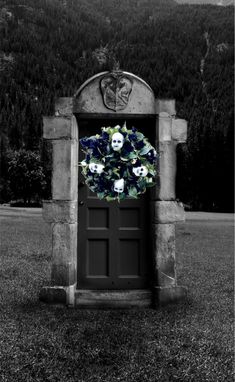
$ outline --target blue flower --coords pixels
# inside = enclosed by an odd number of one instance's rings
[[[97,140],[95,139],[93,139],[85,137],[83,138],[81,138],[80,141],[81,145],[86,149],[92,149],[97,147]]]
[[[125,140],[122,150],[125,156],[125,154],[128,154],[133,151],[133,147],[130,142],[126,141]]]
[[[107,132],[103,131],[101,137],[103,138],[101,139],[108,140],[109,140],[109,134]]]
[[[136,149],[141,150],[145,145],[142,139],[141,141],[135,142],[135,145]]]
[[[134,134],[137,130],[135,127],[132,127],[132,131]]]
[[[96,158],[100,158],[101,155],[100,152],[97,147],[94,147],[92,152],[92,156]]]
[[[137,136],[133,133],[132,134],[128,134],[130,135],[128,136],[130,141],[136,141],[137,140]]]

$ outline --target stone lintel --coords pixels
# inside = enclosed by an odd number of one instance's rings
[[[154,277],[154,286],[175,286],[176,284],[175,256],[175,224],[152,224],[153,250]]]
[[[73,116],[68,118],[66,117],[43,117],[43,138],[46,139],[56,140],[57,139],[61,140],[64,139],[78,139],[78,131],[77,127],[76,118],[77,117]]]
[[[55,115],[58,116],[71,116],[73,113],[73,102],[74,98],[72,97],[60,97],[55,100]]]
[[[163,112],[166,113],[168,113],[169,116],[173,116],[176,115],[175,100],[173,99],[156,99],[156,114],[158,114],[158,115]]]
[[[152,221],[153,223],[164,224],[174,223],[180,221],[184,221],[185,219],[185,214],[183,206],[183,204],[179,202],[171,201],[153,201],[152,203],[151,201]]]
[[[59,222],[64,223],[73,223],[77,222],[77,201],[73,201],[53,200],[54,201],[48,200],[50,201],[43,201],[43,207],[42,212],[43,218],[46,222],[51,223],[55,223]]]
[[[53,162],[52,185],[52,199],[57,200],[77,200],[77,190],[78,168],[78,142],[74,140],[54,140],[53,143]]]
[[[187,295],[187,288],[186,288],[182,286],[172,286],[170,287],[155,287],[154,290],[154,304],[156,308],[162,306],[166,305],[170,303],[176,303],[181,301],[185,299]]]
[[[173,119],[172,122],[172,136],[173,140],[177,141],[177,143],[182,143],[186,142],[187,138],[187,121],[183,119]]]

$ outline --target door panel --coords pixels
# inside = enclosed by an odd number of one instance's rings
[[[95,289],[137,289],[147,287],[150,281],[149,266],[148,262],[149,252],[148,246],[149,240],[147,194],[142,196],[138,199],[130,199],[119,202],[116,201],[108,202],[101,200],[92,192],[88,188],[84,183],[84,179],[79,170],[78,213],[78,288]],[[80,137],[93,135],[100,132],[100,127],[95,127],[86,123],[84,126],[79,122],[79,133]],[[85,158],[80,149],[79,156],[79,161]]]

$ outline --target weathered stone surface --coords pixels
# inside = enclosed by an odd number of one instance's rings
[[[59,97],[61,98],[57,98],[55,102],[55,115],[58,116],[71,116],[73,113],[73,97]]]
[[[45,176],[45,181],[46,183],[44,188],[42,197],[48,200],[52,198],[52,177],[53,157],[53,146],[52,141],[43,139],[43,141],[41,157],[43,165],[43,169]]]
[[[73,116],[68,118],[64,117],[43,117],[43,138],[46,139],[78,139],[78,130],[77,125],[76,118],[77,117]]]
[[[168,223],[172,223],[185,220],[185,214],[184,209],[182,203],[175,202],[171,201],[154,201],[151,203],[152,217],[152,222],[155,223],[160,223],[164,224]]]
[[[103,101],[103,96],[101,90],[101,81],[110,72],[104,72],[98,74],[94,76],[84,83],[82,87],[78,91],[74,100],[74,108],[72,112],[82,114],[86,113],[99,114],[117,114],[117,112],[106,107]],[[118,110],[118,114],[150,114],[155,115],[155,99],[154,94],[152,90],[143,80],[136,76],[130,73],[126,72],[122,72],[125,77],[129,78],[132,82],[132,90],[127,104],[125,108],[121,110]]]
[[[60,201],[54,200],[52,201],[43,201],[43,207],[42,212],[43,218],[46,222],[51,223],[61,222],[64,223],[73,223],[77,222],[77,201]]]
[[[187,121],[182,119],[173,119],[172,122],[172,136],[173,140],[177,141],[178,143],[182,143],[186,142],[187,138]]]
[[[166,113],[160,113],[157,123],[157,130],[158,134],[157,138],[158,142],[166,142],[171,141],[172,137],[172,117],[170,116]]]
[[[175,200],[176,196],[175,191],[176,167],[176,146],[174,142],[161,142],[157,145],[157,149],[159,156],[157,166],[156,186],[151,191],[151,200]]]
[[[43,287],[40,292],[39,297],[40,300],[47,303],[51,303],[66,304],[66,290],[64,287],[60,286],[56,286],[54,287],[50,286],[48,287]]]
[[[75,293],[75,305],[79,307],[86,308],[119,308],[123,309],[132,308],[142,308],[151,307],[152,303],[152,292],[149,290],[128,290],[116,291],[108,290],[110,291],[94,290],[81,290],[77,289]]]
[[[76,267],[74,262],[69,262],[71,263],[62,264],[58,264],[56,263],[52,264],[51,276],[51,280],[52,284],[56,285],[65,286],[73,285],[76,281]]]
[[[153,252],[154,276],[154,282],[155,286],[169,286],[176,285],[175,257],[175,224],[152,224]]]
[[[157,99],[156,102],[156,114],[161,114],[159,113],[165,112],[172,116],[176,114],[175,101],[174,99]]]
[[[77,223],[70,224],[66,223],[55,223],[53,226],[52,233],[53,237],[52,242],[52,260],[54,264],[68,264],[72,262],[76,263],[77,253]],[[60,283],[56,285],[61,285]]]
[[[78,168],[78,142],[75,140],[57,140],[53,142],[53,164],[52,187],[52,195],[53,199],[58,200],[77,200],[77,190]]]
[[[154,304],[156,308],[162,306],[166,305],[166,304],[179,302],[186,298],[187,294],[187,290],[185,287],[181,286],[174,286],[170,287],[155,287],[154,290]]]

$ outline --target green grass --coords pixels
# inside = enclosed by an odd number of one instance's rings
[[[114,311],[110,310],[81,310],[43,304],[37,299],[41,286],[49,283],[50,273],[50,232],[47,225],[42,222],[39,214],[8,214],[0,211],[3,216],[1,221],[0,294],[0,382],[30,381],[87,382],[110,381],[141,382],[192,381],[205,382],[233,381],[232,370],[233,346],[233,228],[231,222],[203,221],[191,221],[177,226],[177,256],[179,284],[187,286],[189,290],[187,301],[174,305],[155,310]]]

